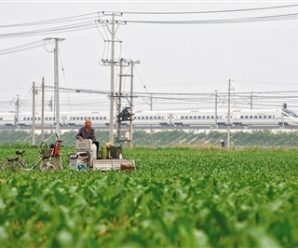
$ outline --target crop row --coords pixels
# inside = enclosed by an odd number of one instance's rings
[[[75,171],[69,170],[46,172],[35,171],[14,173],[0,170],[0,244],[7,247],[39,247],[43,246],[58,247],[80,247],[84,246],[95,247],[101,246],[108,247],[284,247],[298,247],[298,241],[298,161],[297,150],[267,149],[253,149],[225,151],[221,150],[204,150],[185,148],[135,148],[124,151],[126,157],[135,159],[137,167],[135,172],[120,172],[100,173],[96,171]],[[29,160],[33,158],[34,150],[29,150],[27,154]]]

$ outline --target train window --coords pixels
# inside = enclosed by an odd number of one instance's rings
[[[188,116],[185,116],[185,119],[188,119]]]
[[[198,119],[201,119],[201,116],[198,116]]]
[[[152,118],[154,117],[150,116],[150,120],[152,120]]]
[[[159,121],[161,118],[161,116],[158,116]]]
[[[259,119],[262,119],[262,115],[259,115]]]
[[[206,117],[207,116],[202,116],[202,119],[205,119]]]
[[[272,119],[272,116],[270,115],[268,115],[268,119]]]
[[[23,120],[26,121],[26,117],[24,117]],[[0,119],[1,121],[2,119],[3,118]]]
[[[210,119],[210,116],[207,116],[207,119]]]
[[[194,119],[197,119],[197,116],[194,116]]]
[[[242,119],[244,119],[244,116],[242,115],[239,117]]]
[[[273,114],[272,118],[274,119],[275,117]]]
[[[192,116],[189,116],[189,119],[192,119]]]
[[[214,119],[214,116],[211,116],[211,119]]]
[[[250,115],[250,119],[253,119],[253,117],[254,116]]]
[[[257,119],[259,117],[256,115],[255,114],[254,119]]]
[[[39,116],[38,118],[39,122],[41,119]]]
[[[48,117],[45,117],[45,120],[48,121]]]
[[[265,119],[267,119],[267,116],[265,115],[262,117]]]
[[[141,119],[144,120],[144,116],[142,116]]]
[[[106,120],[106,117],[103,117],[104,120]]]
[[[248,119],[248,115],[245,115],[245,119]]]
[[[184,118],[184,116],[181,116],[182,121]]]
[[[3,119],[4,118],[0,117],[0,121],[3,121]]]
[[[147,121],[149,119],[147,115],[145,118]]]

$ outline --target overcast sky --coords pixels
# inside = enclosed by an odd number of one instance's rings
[[[213,91],[226,92],[230,77],[235,91],[298,90],[298,19],[266,22],[224,24],[203,24],[175,25],[131,23],[118,27],[117,38],[123,41],[121,50],[117,44],[116,56],[140,61],[135,78],[135,91],[145,91],[144,85],[149,92],[215,92]],[[122,1],[62,3],[37,2],[25,3],[0,1],[0,25],[20,23],[60,18],[100,11],[194,11],[250,8],[294,4],[296,2],[277,2],[267,1],[257,2],[247,1],[227,2],[223,1],[207,2],[164,1],[160,2]],[[104,44],[101,34],[105,35],[104,28],[98,27],[101,33],[96,29],[46,35],[9,38],[0,38],[0,50],[49,37],[58,37],[65,38],[60,47],[61,56],[60,69],[64,67],[64,73],[60,70],[60,85],[64,87],[100,90],[110,90],[110,68],[99,65],[100,60],[107,57],[107,48]],[[53,85],[53,55],[41,47],[35,49],[12,54],[0,55],[0,93],[1,111],[14,109],[13,104],[6,104],[18,94],[24,101],[21,110],[30,106],[31,96],[29,92],[34,80],[39,86],[43,75],[46,79],[46,84]],[[125,15],[118,20],[191,20],[236,18],[293,13],[298,12],[297,8],[280,9],[249,12],[203,15],[158,16],[154,15]],[[93,110],[106,110],[107,97],[94,95],[62,94],[61,98],[75,109],[82,107],[81,102],[82,98],[90,101]],[[43,28],[54,27],[62,23],[43,26],[0,28],[0,34]],[[149,109],[148,104],[143,100],[137,109]],[[101,98],[98,102],[101,106],[96,106],[94,98]],[[61,109],[69,110],[66,103]],[[52,45],[48,44],[46,48],[51,51]],[[164,103],[158,107],[170,107]],[[128,89],[128,80],[124,86]],[[47,98],[53,93],[49,92]]]

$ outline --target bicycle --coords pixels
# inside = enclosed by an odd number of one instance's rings
[[[35,169],[38,168],[41,170],[51,170],[56,169],[54,165],[51,163],[52,151],[53,150],[50,146],[50,149],[45,142],[42,142],[39,147],[39,156],[37,160],[37,161],[32,164],[31,169]]]
[[[27,170],[28,168],[28,166],[26,162],[23,157],[25,152],[24,150],[18,150],[14,153],[16,153],[16,156],[7,157],[6,159],[0,168],[3,169],[10,169],[13,171],[19,170],[20,169]]]

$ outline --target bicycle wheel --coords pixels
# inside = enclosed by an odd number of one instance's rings
[[[16,157],[8,157],[5,161],[2,166],[2,169],[8,170],[9,169],[15,171],[15,165],[17,162],[18,158]]]
[[[6,161],[1,165],[0,164],[0,169],[4,170],[9,168],[10,167],[10,163]]]
[[[52,170],[56,169],[54,165],[49,162],[42,162],[40,166],[40,169],[43,170]]]

